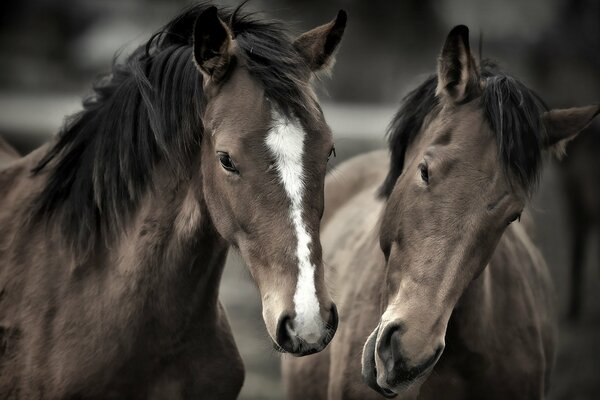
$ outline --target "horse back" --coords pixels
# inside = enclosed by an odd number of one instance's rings
[[[24,291],[28,281],[32,280],[30,274],[33,266],[45,258],[40,251],[44,232],[33,229],[32,218],[32,204],[43,185],[45,180],[45,174],[33,175],[31,171],[36,166],[47,150],[47,144],[23,157],[19,156],[18,152],[0,138],[0,164],[5,160],[10,160],[9,164],[0,166],[0,341],[10,337],[12,342],[16,342],[16,337],[21,335],[17,331],[18,320],[22,317],[22,312]],[[42,283],[51,279],[48,271],[34,278],[36,282]],[[0,375],[2,375],[2,364],[5,355],[0,350]],[[35,292],[39,294],[46,285],[40,285]],[[27,297],[27,302],[31,305],[31,297]]]
[[[15,160],[21,157],[17,150],[13,147],[0,135],[0,169],[1,169],[8,165]]]
[[[389,156],[386,150],[376,150],[352,158],[344,162],[328,174],[325,180],[325,201],[324,214],[322,219],[321,226],[325,226],[328,222],[336,213],[341,208],[355,196],[365,190],[373,186],[382,184],[388,170],[389,160]]]
[[[31,200],[41,187],[44,173],[34,177],[31,172],[44,155],[47,150],[47,144],[41,147],[28,154],[27,156],[21,157],[18,152],[0,137],[0,221],[5,215],[14,220],[16,217],[13,213],[13,208],[21,210],[25,208],[23,202]]]

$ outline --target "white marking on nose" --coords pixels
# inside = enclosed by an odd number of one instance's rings
[[[319,311],[319,304],[316,293],[315,278],[315,266],[310,260],[310,248],[311,238],[306,229],[303,218],[302,201],[304,193],[304,173],[302,161],[304,152],[304,140],[306,134],[298,120],[289,120],[274,112],[273,117],[274,124],[266,139],[267,146],[275,158],[277,171],[291,203],[289,214],[296,233],[297,243],[298,277],[294,299],[295,313],[294,330],[297,335],[308,343],[315,343],[320,339],[323,328],[323,324]]]

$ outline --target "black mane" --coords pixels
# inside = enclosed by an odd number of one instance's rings
[[[532,190],[539,179],[544,138],[546,134],[541,118],[547,107],[538,95],[514,77],[504,74],[493,62],[483,61],[479,75],[487,81],[480,99],[485,118],[496,138],[499,155],[507,172],[511,173],[525,189]],[[438,99],[436,95],[437,77],[433,75],[418,87],[406,95],[399,110],[388,127],[388,142],[391,154],[390,169],[379,193],[386,198],[390,195],[398,178],[402,172],[406,149],[422,129],[425,117],[438,111]]]
[[[71,249],[86,254],[101,237],[106,241],[120,231],[150,185],[153,168],[160,160],[178,177],[189,179],[192,159],[199,151],[203,128],[200,115],[203,108],[202,76],[193,62],[192,47],[193,26],[198,16],[211,5],[199,4],[184,11],[138,48],[122,63],[114,63],[111,72],[94,86],[93,96],[83,102],[84,109],[67,121],[53,146],[33,170],[33,175],[48,171],[48,181],[34,204],[34,215],[41,217],[55,217]],[[254,14],[242,13],[239,6],[237,10],[219,9],[219,17],[228,24],[234,34],[249,73],[263,85],[267,97],[285,115],[304,113],[308,103],[303,77],[310,73],[305,61],[296,50],[287,32],[279,22],[255,18]]]

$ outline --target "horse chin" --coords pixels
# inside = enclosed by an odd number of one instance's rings
[[[375,368],[371,368],[367,371],[363,366],[363,378],[369,387],[377,392],[386,398],[395,398],[398,394],[397,392],[387,388],[380,386],[377,382],[377,372]]]
[[[421,375],[409,381],[399,383],[392,388],[386,383],[387,379],[385,372],[378,374],[375,361],[375,354],[376,340],[378,332],[378,328],[376,328],[367,340],[363,349],[362,366],[362,373],[364,381],[371,388],[386,398],[393,398],[401,394],[403,398],[413,399],[417,398],[422,384],[427,378],[430,371],[425,372]]]
[[[403,399],[416,399],[419,394],[421,386],[427,378],[428,374],[424,374],[424,375],[413,380],[407,382],[403,382],[398,384],[391,388],[387,387],[387,385],[382,387],[377,382],[377,386],[381,387],[382,392],[379,393],[391,393],[391,395],[385,397],[391,398],[396,396],[401,395]],[[381,380],[385,382],[386,378],[382,376]]]
[[[277,352],[284,354],[290,355],[294,357],[302,357],[314,354],[322,351],[324,347],[322,348],[307,346],[300,346],[293,351],[287,350],[280,346],[276,341],[272,340],[273,349]]]

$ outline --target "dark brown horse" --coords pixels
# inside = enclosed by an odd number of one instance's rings
[[[382,151],[360,156],[340,166],[335,175],[344,179],[326,179],[326,209],[322,238],[327,273],[340,311],[340,329],[327,350],[309,358],[284,360],[283,369],[289,399],[372,399],[398,396],[405,399],[542,399],[546,390],[555,351],[556,337],[553,292],[547,267],[523,223],[517,223],[541,173],[543,151],[559,149],[589,123],[600,110],[598,106],[548,111],[538,96],[519,81],[487,62],[479,66],[471,55],[467,28],[461,25],[450,32],[439,58],[437,73],[408,95],[390,127],[390,158]]]
[[[346,25],[346,13],[340,12],[335,20],[292,40],[279,23],[205,5],[194,6],[178,16],[95,87],[94,96],[84,103],[84,110],[69,121],[54,143],[40,148],[0,170],[0,398],[49,399],[70,398],[236,398],[243,382],[244,370],[218,295],[219,282],[229,246],[240,251],[261,293],[266,327],[278,349],[298,356],[321,351],[333,337],[337,323],[336,309],[324,286],[319,232],[326,164],[333,147],[332,136],[310,85],[313,72],[329,67]]]

